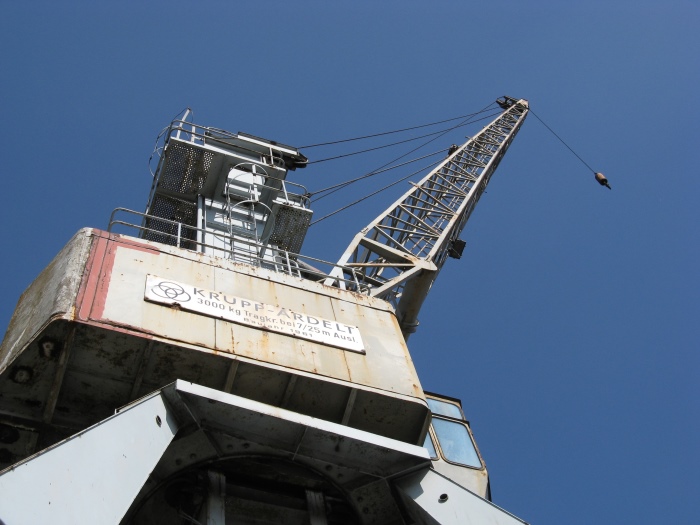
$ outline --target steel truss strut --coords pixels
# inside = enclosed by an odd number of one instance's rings
[[[397,315],[405,336],[416,330],[418,312],[428,292],[490,179],[528,113],[528,101],[506,97],[498,101],[504,112],[472,138],[455,150],[438,166],[359,233],[355,237],[337,264],[361,271],[372,295],[391,301],[397,309]],[[336,269],[333,277],[342,277],[342,270]],[[326,284],[332,284],[333,280],[329,279]]]

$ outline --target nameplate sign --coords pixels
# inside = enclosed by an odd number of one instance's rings
[[[364,347],[358,327],[341,323],[313,315],[297,312],[281,306],[263,303],[254,300],[239,297],[226,293],[202,288],[151,275],[147,275],[144,297],[146,301],[168,306],[177,306],[183,310],[221,319],[239,324],[279,333],[345,349],[364,353]]]

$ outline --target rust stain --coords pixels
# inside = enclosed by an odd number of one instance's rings
[[[129,335],[135,335],[142,338],[153,339],[157,338],[160,334],[138,327],[134,327],[130,325],[117,323],[109,320],[88,320],[81,323],[86,325],[103,329],[107,327],[111,331],[122,333]]]
[[[97,239],[92,245],[76,300],[78,311],[77,318],[81,320],[96,319],[101,319],[103,315],[108,291],[115,260],[117,248],[127,249],[157,255],[161,253],[158,249],[147,246],[132,239],[126,238],[116,234],[109,234],[101,230],[93,229],[91,234]]]
[[[138,327],[134,327],[130,325],[106,320],[89,320],[81,324],[83,324],[103,329],[108,329],[113,332],[116,332],[145,339],[152,339],[158,341],[184,349],[191,349],[207,353],[214,354],[216,351],[209,347],[189,341],[173,337],[168,336]]]
[[[77,318],[81,320],[87,320],[89,316],[89,311],[91,304],[91,298],[93,298],[99,273],[99,267],[104,255],[104,250],[107,242],[103,237],[95,236],[96,240],[92,243],[81,282],[76,299],[77,314]]]
[[[102,238],[107,238],[110,240],[134,250],[157,255],[161,253],[161,250],[155,247],[146,245],[142,242],[135,239],[117,234],[110,234],[102,230],[92,230]]]
[[[101,267],[98,273],[96,286],[90,314],[90,318],[97,319],[102,319],[105,307],[115,261],[117,248],[118,246],[108,241],[105,251]]]

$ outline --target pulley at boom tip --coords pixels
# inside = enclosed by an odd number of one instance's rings
[[[520,103],[526,107],[530,107],[528,101],[523,99],[516,99],[512,97],[504,96],[497,99],[496,102],[502,109],[506,110],[518,103]]]

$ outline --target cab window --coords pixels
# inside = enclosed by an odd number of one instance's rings
[[[457,419],[463,419],[462,413],[460,409],[457,405],[443,401],[438,400],[430,398],[427,398],[428,405],[432,413]]]
[[[427,433],[425,441],[423,447],[427,449],[429,453],[431,459],[438,459],[438,455],[437,453],[431,437],[430,433]]]
[[[439,445],[444,457],[447,461],[475,468],[481,468],[481,462],[475,448],[470,435],[465,424],[460,422],[452,421],[438,417],[433,417],[432,423]]]

